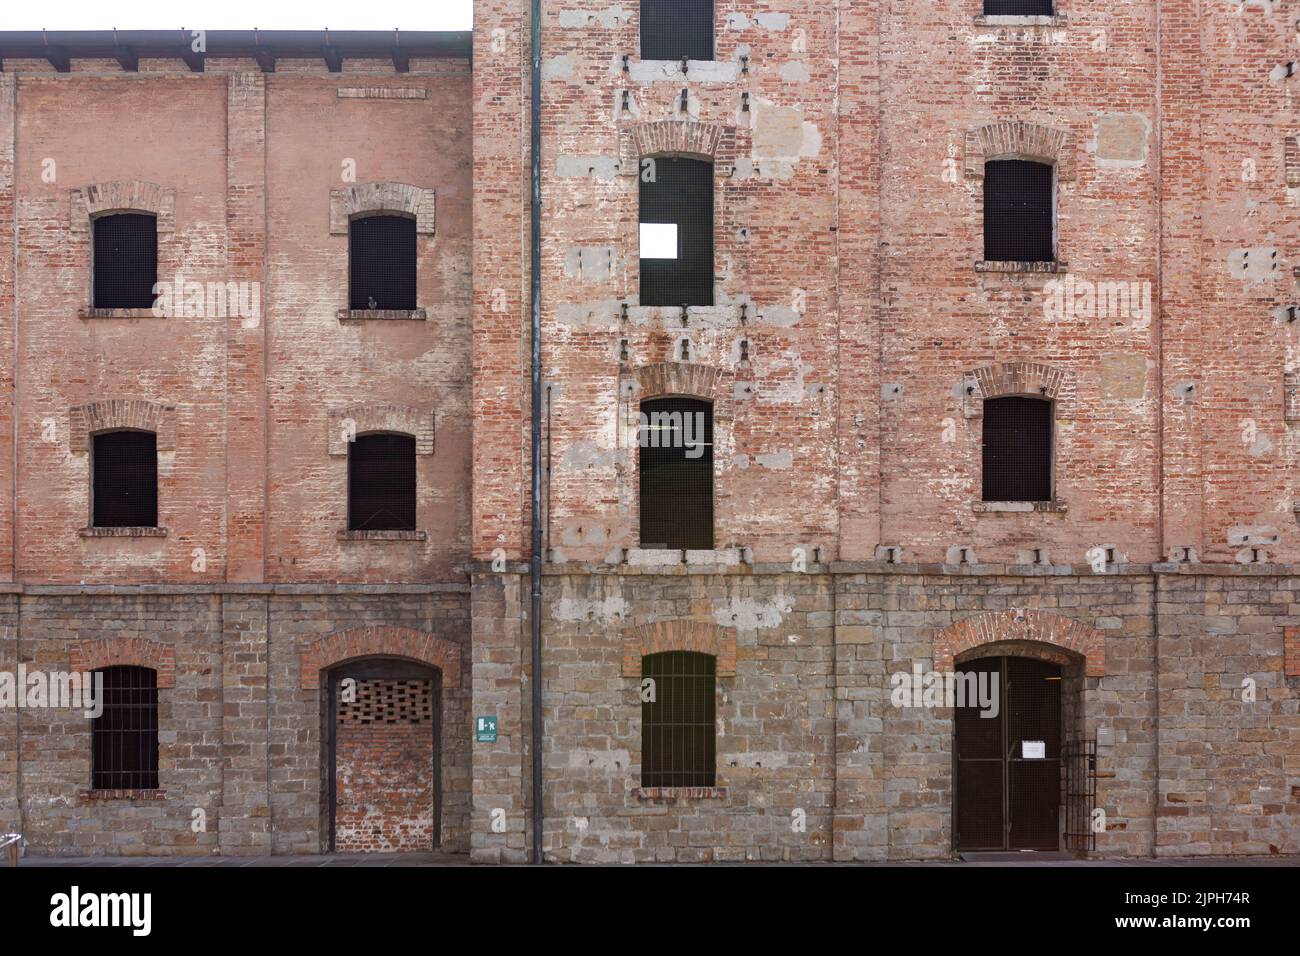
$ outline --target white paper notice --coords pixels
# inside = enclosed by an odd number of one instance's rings
[[[1045,759],[1045,741],[1030,741],[1026,740],[1022,742],[1022,757],[1025,759]]]
[[[678,244],[677,225],[672,223],[663,224],[653,223],[641,223],[640,228],[640,259],[665,259],[674,260],[678,258]]]

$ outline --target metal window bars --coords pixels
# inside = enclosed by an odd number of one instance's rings
[[[92,444],[92,524],[96,527],[156,527],[158,522],[157,438],[154,432],[120,430],[93,435]]]
[[[712,405],[707,401],[681,397],[642,401],[639,434],[640,547],[647,549],[710,549],[714,547],[713,442]]]
[[[640,304],[644,306],[711,306],[714,302],[714,225],[713,164],[707,161],[687,158],[649,157],[643,161],[639,186],[639,223],[644,224],[673,224],[677,231],[676,258],[640,258]]]
[[[644,656],[642,660],[642,679],[654,681],[642,695],[642,756],[641,783],[643,787],[714,787],[716,780],[716,730],[715,717],[716,661],[712,655],[686,651],[669,651]]]
[[[984,501],[1003,501],[1035,502],[1052,500],[1053,437],[1052,403],[1048,400],[1017,396],[987,399],[983,404],[982,497]]]
[[[93,278],[92,291],[94,308],[149,309],[155,300],[154,287],[158,280],[157,220],[154,215],[139,213],[119,213],[100,216],[93,220]]]
[[[415,219],[406,216],[374,215],[355,218],[350,222],[349,261],[350,274],[349,293],[349,308],[353,310],[411,310],[416,308],[416,256],[417,248]]]
[[[417,491],[415,438],[409,435],[378,433],[358,436],[349,444],[348,522],[350,531],[416,530]]]
[[[1054,169],[1051,165],[1025,160],[1000,160],[986,162],[984,180],[984,259],[988,261],[1043,262],[1054,261]]]
[[[103,711],[92,723],[92,788],[96,790],[150,790],[158,788],[158,703],[157,674],[153,669],[135,666],[111,666],[97,672],[103,675]]]
[[[640,11],[641,60],[714,60],[714,0],[641,0]]]

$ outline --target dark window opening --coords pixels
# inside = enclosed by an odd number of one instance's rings
[[[92,790],[134,789],[158,790],[158,695],[156,670],[134,666],[113,666],[94,672],[103,676],[103,711],[92,722]]]
[[[155,299],[154,287],[157,282],[157,219],[152,214],[122,213],[97,217],[93,221],[93,308],[151,309]]]
[[[641,60],[714,60],[714,13],[712,0],[640,0]]]
[[[985,400],[983,409],[983,501],[1052,501],[1053,409],[1051,401],[1026,397],[1004,397]]]
[[[1046,262],[1055,260],[1053,229],[1054,168],[1047,164],[1018,160],[1002,160],[985,163],[984,198],[985,261]]]
[[[356,437],[349,445],[349,530],[416,530],[416,458],[414,437],[400,434],[369,434]]]
[[[416,308],[416,224],[414,219],[401,216],[373,215],[353,219],[350,224],[349,261],[350,267],[349,308],[353,310],[411,310]]]
[[[153,432],[121,430],[93,435],[92,452],[92,484],[93,527],[155,527],[158,523],[157,439]]]
[[[713,549],[713,428],[711,403],[696,399],[673,397],[642,402],[639,432],[640,544],[643,549]]]
[[[641,160],[639,198],[640,245],[640,304],[644,306],[711,306],[714,301],[714,233],[713,164],[707,161],[686,158],[648,157]]]
[[[645,656],[642,660],[642,762],[641,783],[642,787],[714,787],[716,779],[715,674],[716,661],[712,655],[685,651],[670,651]],[[654,683],[645,685],[646,678]]]
[[[1054,14],[1053,4],[1054,0],[984,0],[984,15],[989,16],[1050,16]]]

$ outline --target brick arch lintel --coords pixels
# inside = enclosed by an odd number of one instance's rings
[[[88,451],[91,436],[99,432],[121,429],[136,429],[156,433],[158,451],[174,451],[176,442],[175,406],[149,400],[129,398],[112,398],[69,407],[69,446],[72,453],[84,453]]]
[[[716,677],[734,677],[736,673],[736,633],[734,629],[721,627],[706,621],[690,620],[667,620],[628,628],[623,631],[623,677],[640,678],[642,673],[642,659],[645,655],[669,651],[692,651],[712,655],[716,660]]]
[[[696,363],[678,362],[665,362],[637,367],[634,371],[634,378],[638,400],[675,395],[694,397],[716,402],[719,396],[722,372],[719,368]]]
[[[444,688],[459,688],[461,684],[461,647],[456,642],[431,634],[400,626],[379,625],[352,629],[326,635],[300,649],[300,687],[304,690],[319,689],[322,670],[350,660],[371,657],[397,657],[417,662],[440,670]]]
[[[1026,159],[1056,166],[1058,181],[1065,182],[1073,180],[1075,175],[1075,136],[1071,131],[1057,129],[1033,122],[1018,120],[1002,120],[967,131],[965,138],[965,176],[983,179],[985,163],[992,160],[1013,159]]]
[[[715,178],[729,176],[736,160],[736,133],[734,127],[724,124],[684,120],[665,120],[624,125],[619,128],[619,171],[622,176],[638,176],[641,158],[658,156],[695,158],[711,161],[714,165]]]
[[[1016,395],[1039,397],[1054,401],[1056,419],[1067,420],[1074,418],[1076,391],[1076,377],[1072,371],[1038,362],[1024,361],[1010,361],[990,364],[969,370],[963,374],[961,390],[966,417],[977,417],[982,414],[982,402],[988,399]]]
[[[1082,622],[1043,610],[1013,608],[976,615],[954,623],[936,632],[933,638],[934,670],[947,672],[953,668],[955,658],[965,652],[984,645],[1009,641],[1041,642],[1065,649],[1084,657],[1087,677],[1105,677],[1105,633]]]
[[[434,235],[436,222],[436,190],[399,182],[384,181],[357,184],[330,190],[330,233],[336,235],[348,235],[350,219],[355,215],[389,213],[408,215],[415,218],[417,235]]]
[[[435,415],[431,409],[387,403],[359,403],[329,411],[328,455],[333,456],[347,456],[350,437],[371,432],[392,432],[409,435],[416,439],[416,455],[432,455],[434,450]]]
[[[96,183],[70,189],[69,226],[73,233],[88,233],[90,221],[100,215],[121,212],[141,212],[153,214],[156,218],[158,235],[169,234],[175,232],[175,188],[144,181],[133,180]]]
[[[72,644],[69,649],[69,670],[76,672],[84,672],[112,666],[138,666],[153,669],[157,675],[157,687],[162,689],[175,687],[175,651],[172,645],[140,638],[120,638],[116,637],[83,641]]]

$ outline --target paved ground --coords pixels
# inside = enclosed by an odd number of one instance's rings
[[[467,856],[437,853],[402,853],[398,854],[332,854],[305,856],[215,857],[25,857],[19,866],[58,867],[393,867],[468,866]],[[1300,867],[1300,856],[1269,856],[1265,857],[1208,857],[1141,859],[1070,860],[1053,859],[983,860],[976,862],[940,861],[882,864],[889,866],[977,866],[1102,867],[1213,867],[1217,866],[1282,867]],[[850,866],[862,866],[870,864],[844,864]]]

